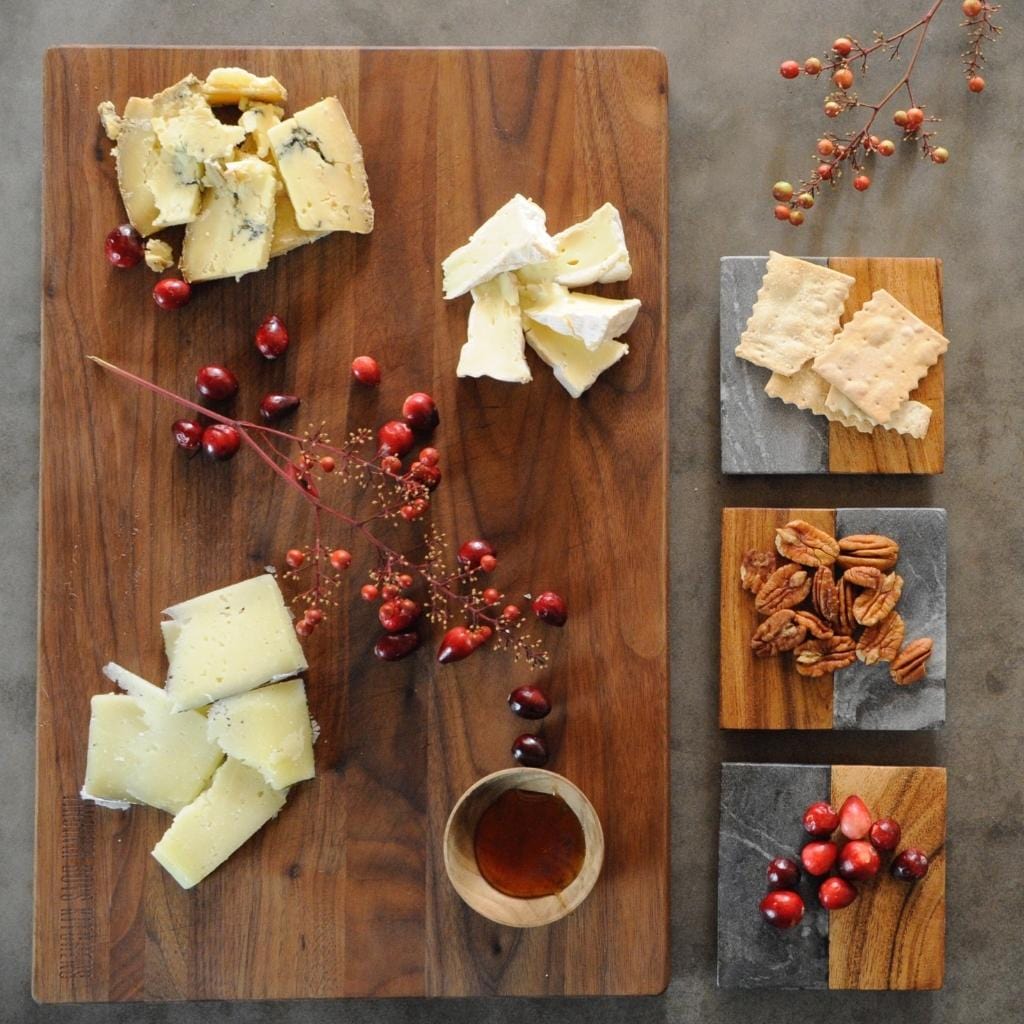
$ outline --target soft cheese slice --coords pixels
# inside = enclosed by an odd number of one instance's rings
[[[270,786],[259,772],[229,756],[217,771],[209,788],[176,815],[172,823],[153,850],[152,855],[175,879],[185,889],[195,886],[225,861],[280,811],[288,795]]]
[[[198,711],[176,713],[166,692],[114,663],[104,666],[104,674],[125,692],[101,694],[92,697],[86,775],[81,796],[105,805],[125,808],[130,804],[146,804],[175,814],[188,804],[205,788],[224,755],[216,742],[207,737],[207,721]]]
[[[467,340],[461,351],[457,371],[458,377],[476,377],[487,376],[497,380],[518,383],[529,383],[532,377],[525,355],[525,344],[519,300],[518,283],[513,274],[506,272],[472,290],[473,304],[469,312]]]
[[[221,171],[216,164],[208,165],[204,181],[208,185],[198,217],[187,226],[180,263],[182,274],[190,282],[232,277],[238,279],[245,274],[263,269],[269,264],[276,212],[276,195],[279,185],[272,165],[255,157],[226,163]]]
[[[173,626],[163,630],[169,665],[166,690],[178,710],[197,708],[223,698],[245,692],[263,684],[289,678],[305,670],[307,663],[295,633],[292,620],[276,581],[270,574],[264,574],[164,609]]]
[[[556,379],[574,398],[578,398],[595,383],[600,374],[620,360],[629,350],[627,345],[614,340],[606,341],[595,350],[588,349],[579,341],[526,318],[526,333],[527,341],[544,362],[553,368]]]
[[[560,333],[580,340],[588,349],[595,350],[608,341],[618,338],[632,326],[641,306],[638,299],[614,299],[569,291],[560,284],[528,285],[524,290],[523,306],[530,319]]]
[[[546,215],[542,208],[520,194],[516,195],[476,230],[467,243],[450,254],[442,263],[444,298],[452,299],[464,294],[502,273],[517,270],[527,265],[544,261],[556,255],[555,244],[546,231]]]
[[[224,67],[211,70],[202,84],[202,92],[210,106],[233,105],[241,105],[243,100],[254,100],[266,103],[281,104],[287,100],[287,89],[273,76],[257,76],[246,70],[238,67]]]
[[[294,209],[298,226],[307,231],[341,230],[364,234],[372,231],[374,218],[362,150],[339,100],[335,97],[327,97],[268,130],[268,135],[279,171]]]
[[[238,123],[246,133],[244,148],[261,158],[265,158],[270,154],[271,148],[268,132],[273,127],[281,123],[284,115],[284,108],[271,104],[243,99],[238,102],[241,112]]]
[[[620,214],[614,205],[607,202],[585,220],[553,236],[558,255],[544,263],[523,268],[521,275],[524,281],[536,283],[550,281],[569,287],[583,287],[598,283],[609,283],[627,280],[631,275],[632,270]]]
[[[313,732],[303,681],[299,679],[291,679],[219,701],[211,706],[208,713],[208,736],[228,755],[257,770],[273,788],[280,790],[300,781],[314,777]]]
[[[153,104],[149,99],[133,98],[128,101],[123,117],[112,119],[113,106],[107,101],[100,104],[100,116],[108,136],[116,140],[117,144],[113,151],[119,191],[130,223],[143,236],[148,236],[156,230],[155,222],[159,214],[153,192],[146,181],[156,160],[157,142],[152,128]]]

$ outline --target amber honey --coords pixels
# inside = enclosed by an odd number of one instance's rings
[[[480,815],[474,834],[474,852],[481,875],[492,887],[509,896],[521,898],[535,898],[553,895],[567,888],[578,875],[583,865],[586,846],[582,825],[568,804],[559,795],[512,789],[504,792]]]

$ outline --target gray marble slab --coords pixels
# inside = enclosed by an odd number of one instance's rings
[[[720,373],[721,469],[725,474],[807,474],[828,472],[828,420],[799,410],[765,394],[763,390],[772,372],[738,358],[734,352],[750,315],[765,272],[767,257],[722,257],[720,265]],[[827,258],[807,258],[808,262],[826,264]]]
[[[925,680],[909,686],[896,686],[890,678],[888,662],[870,666],[858,662],[834,674],[834,728],[861,730],[877,729],[905,731],[940,728],[945,722],[946,689],[947,591],[947,527],[945,510],[932,508],[837,508],[837,536],[871,532],[892,537],[900,543],[900,556],[896,569],[905,581],[898,609],[906,624],[906,642],[926,635],[935,641]]]
[[[801,824],[803,811],[811,803],[830,798],[830,767],[826,765],[798,765],[723,763],[721,773],[718,891],[718,985],[723,988],[781,988],[826,989],[828,985],[828,915],[820,906],[806,875],[798,888],[806,903],[805,917],[797,927],[782,932],[763,922],[757,908],[766,891],[766,864],[778,855],[796,857],[807,838]]]

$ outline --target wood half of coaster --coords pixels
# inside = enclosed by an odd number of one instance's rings
[[[947,573],[947,523],[944,509],[882,508],[806,509],[726,508],[722,516],[720,615],[720,727],[730,729],[813,729],[910,731],[942,727],[946,717]],[[857,658],[848,666],[814,678],[798,673],[793,650],[768,657],[755,657],[750,640],[766,617],[755,607],[755,595],[742,587],[740,570],[746,551],[775,552],[776,529],[800,519],[836,538],[872,535],[894,539],[900,547],[894,570],[902,579],[903,587],[896,609],[904,624],[904,645],[923,636],[932,639],[932,651],[923,680],[900,686],[892,679],[890,661],[880,660],[870,665]]]
[[[942,355],[910,394],[909,408],[899,415],[900,423],[917,423],[925,405],[932,412],[923,438],[878,427],[866,433],[767,394],[765,389],[773,373],[736,356],[735,351],[746,328],[768,265],[767,257],[724,257],[721,262],[720,340],[721,468],[727,474],[788,474],[848,473],[935,474],[944,471],[944,363]],[[853,277],[840,324],[844,326],[878,290],[884,290],[929,326],[942,334],[942,263],[939,259],[818,257],[803,260]]]
[[[726,763],[722,765],[718,900],[718,985],[723,988],[874,990],[923,990],[943,987],[945,950],[945,886],[946,770],[935,767],[848,766]],[[802,921],[792,929],[778,930],[761,919],[758,905],[767,891],[766,868],[772,858],[786,856],[799,862],[801,848],[812,839],[801,826],[803,811],[812,803],[825,800],[838,809],[851,794],[862,797],[874,818],[891,817],[901,823],[902,835],[896,851],[882,855],[882,866],[875,878],[853,883],[859,893],[851,906],[826,912],[815,895],[820,881],[803,871],[797,889],[806,906]],[[889,871],[892,858],[909,846],[922,850],[930,860],[926,875],[914,883],[896,880]]]

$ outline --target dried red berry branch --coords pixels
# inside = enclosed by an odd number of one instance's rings
[[[774,214],[777,219],[799,227],[826,183],[836,186],[847,167],[853,175],[853,188],[863,192],[873,183],[867,171],[869,158],[891,156],[895,151],[895,142],[872,133],[880,113],[904,93],[907,106],[893,111],[893,125],[901,130],[903,141],[919,146],[922,156],[939,165],[949,161],[947,148],[935,145],[935,132],[926,127],[938,122],[914,96],[912,77],[931,25],[944,0],[934,0],[922,16],[906,28],[889,36],[877,31],[871,44],[864,46],[853,37],[839,36],[824,60],[810,56],[802,66],[794,60],[783,61],[779,70],[783,78],[794,79],[802,73],[814,78],[827,74],[835,88],[825,96],[823,111],[830,120],[859,109],[867,111],[867,119],[861,127],[842,134],[829,131],[822,134],[816,145],[816,168],[795,187],[787,181],[776,182],[771,191],[776,202]],[[970,90],[979,94],[986,85],[979,73],[984,65],[983,45],[994,40],[1003,30],[991,20],[1001,7],[982,0],[963,0],[961,7],[968,36],[968,49],[961,55]],[[891,62],[899,59],[903,44],[913,40],[913,50],[904,71],[876,103],[862,100],[853,89],[857,76],[866,77],[871,55],[885,52]]]
[[[303,586],[292,599],[305,610],[295,626],[300,636],[308,637],[338,603],[336,596],[353,558],[347,550],[325,540],[325,523],[338,522],[373,549],[377,561],[360,593],[367,602],[379,602],[378,619],[385,632],[374,649],[383,660],[397,660],[415,651],[421,643],[416,627],[421,618],[447,629],[437,656],[442,663],[461,660],[489,643],[536,668],[546,665],[549,657],[543,645],[525,632],[522,609],[513,602],[502,607],[503,595],[495,588],[481,586],[483,578],[498,567],[497,551],[486,540],[471,540],[461,546],[455,568],[450,565],[444,536],[428,527],[411,551],[400,551],[369,528],[374,523],[418,522],[429,509],[432,491],[440,484],[439,452],[425,446],[407,469],[401,460],[415,447],[414,428],[428,430],[438,423],[433,399],[420,392],[409,397],[403,407],[403,420],[391,420],[379,429],[373,454],[365,450],[375,442],[371,429],[354,430],[342,444],[333,444],[322,425],[300,434],[224,415],[95,356],[88,357],[106,371],[214,422],[207,426],[195,421],[179,420],[172,426],[176,442],[192,455],[202,447],[213,459],[231,459],[244,444],[263,465],[312,508],[313,541],[287,551],[281,579]],[[328,502],[320,493],[327,480],[356,483],[370,496],[373,512],[361,516]],[[543,594],[533,602],[536,618],[554,625],[565,624],[565,602],[555,594]],[[419,580],[426,592],[422,604],[409,595]]]

